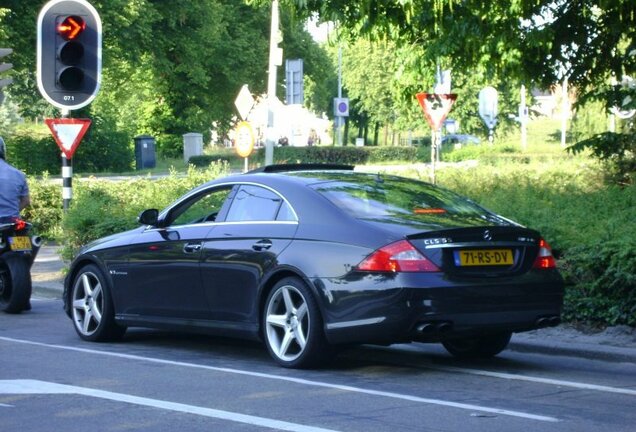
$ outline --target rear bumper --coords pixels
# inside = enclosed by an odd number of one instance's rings
[[[314,280],[322,308],[327,339],[334,344],[359,343],[380,343],[387,344],[411,341],[436,342],[463,336],[503,332],[521,332],[558,324],[563,302],[563,281],[557,271],[529,272],[521,277],[486,280],[452,280],[441,274],[421,274],[359,275],[336,280],[330,279]]]

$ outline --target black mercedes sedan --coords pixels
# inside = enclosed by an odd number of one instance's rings
[[[505,349],[513,333],[559,324],[563,298],[563,280],[557,270],[550,246],[537,232],[487,210],[461,196],[428,183],[390,175],[362,173],[343,165],[272,165],[251,172],[220,178],[199,186],[162,211],[150,208],[139,215],[140,228],[95,241],[83,248],[73,262],[65,282],[64,305],[80,338],[91,342],[120,339],[128,327],[150,327],[262,340],[275,361],[285,367],[315,367],[325,363],[339,346],[366,343],[440,342],[455,357],[491,357]]]

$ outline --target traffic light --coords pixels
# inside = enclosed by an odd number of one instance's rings
[[[89,104],[96,96],[100,86],[101,72],[102,31],[100,18],[96,10],[85,0],[52,0],[43,7],[38,18],[37,65],[37,74],[39,90],[47,101],[58,108],[68,110],[79,109]]]

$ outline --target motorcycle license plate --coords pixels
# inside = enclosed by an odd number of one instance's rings
[[[30,238],[27,236],[17,236],[9,238],[10,246],[11,250],[18,251],[28,251],[32,249]]]

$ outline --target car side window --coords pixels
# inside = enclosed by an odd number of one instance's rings
[[[171,212],[169,225],[186,225],[207,222],[214,222],[222,212],[224,203],[228,202],[228,198],[231,196],[232,186],[209,189],[202,193],[183,203]]]
[[[235,195],[227,215],[226,221],[272,221],[277,220],[277,216],[282,204],[286,204],[280,196],[269,190],[258,186],[250,185],[242,185]]]

